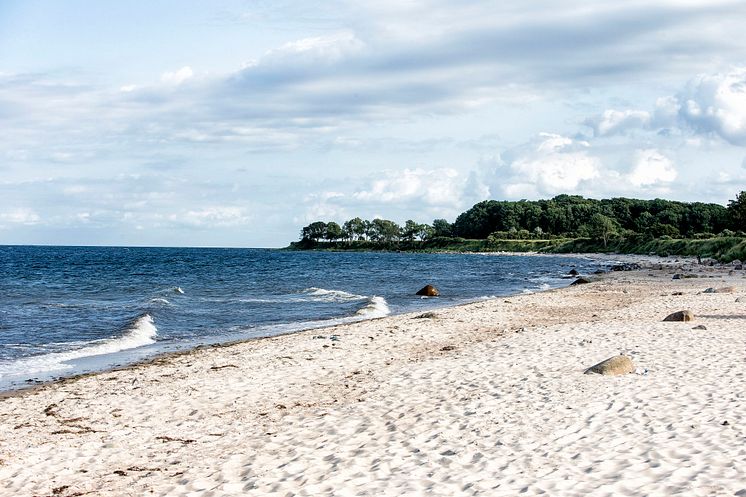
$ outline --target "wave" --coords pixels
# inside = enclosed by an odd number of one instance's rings
[[[29,357],[5,363],[0,363],[0,377],[12,375],[26,375],[34,373],[70,369],[74,367],[66,362],[86,357],[109,354],[154,343],[157,335],[157,329],[152,318],[148,313],[136,319],[121,337],[100,340],[80,349],[52,353]]]
[[[167,299],[159,297],[154,298],[150,299],[150,302],[156,304],[170,305],[170,303]]]
[[[383,297],[374,296],[369,299],[369,303],[356,312],[355,315],[366,319],[370,319],[382,317],[389,315],[391,312],[386,301]]]
[[[345,301],[362,300],[368,298],[366,296],[354,294],[340,290],[332,290],[314,287],[303,290],[303,294],[316,298],[319,300],[332,301]]]
[[[181,287],[174,287],[173,290],[173,292],[179,294],[183,294],[185,293],[182,289]]]

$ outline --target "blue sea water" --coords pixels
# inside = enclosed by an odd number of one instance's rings
[[[596,269],[599,262],[582,258],[457,254],[292,252],[256,249],[0,246],[0,390],[12,389],[38,381],[125,364],[163,352],[240,339],[269,336],[311,328],[457,304],[495,296],[542,290],[569,284],[563,277],[572,266],[585,273]],[[420,298],[414,292],[429,282],[442,291],[439,298]]]

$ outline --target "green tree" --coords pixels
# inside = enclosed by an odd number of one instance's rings
[[[430,225],[426,224],[420,224],[417,235],[420,240],[424,241],[432,238],[434,231]]]
[[[734,200],[729,201],[727,209],[730,219],[732,229],[736,231],[746,231],[746,191],[741,191]]]
[[[317,241],[325,237],[326,233],[326,223],[320,221],[316,221],[303,228],[301,234],[302,239],[308,240]]]
[[[438,237],[452,237],[453,233],[452,225],[444,219],[434,219],[432,226],[434,232],[433,236]]]
[[[343,226],[343,230],[345,231],[346,235],[349,240],[360,239],[364,237],[365,233],[365,223],[360,217],[356,217],[345,222]]]
[[[592,237],[602,239],[604,243],[604,247],[606,248],[609,240],[618,230],[618,225],[614,220],[609,217],[599,213],[597,213],[592,215],[588,225],[588,230]]]
[[[402,230],[401,236],[403,241],[412,242],[418,234],[420,229],[420,225],[412,220],[407,220]]]
[[[374,235],[374,240],[385,243],[389,243],[398,240],[400,237],[401,231],[399,226],[392,221],[378,218],[372,221],[372,227]]]
[[[325,238],[329,241],[335,241],[344,237],[344,232],[338,223],[334,222],[330,222],[326,224],[326,229]]]

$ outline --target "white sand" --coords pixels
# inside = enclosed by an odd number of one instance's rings
[[[116,495],[396,496],[409,495],[746,496],[746,303],[735,302],[746,287],[743,273],[700,269],[709,277],[671,281],[671,270],[613,274],[596,283],[551,292],[500,299],[438,311],[435,320],[406,315],[217,348],[161,359],[151,364],[69,380],[0,400],[0,495]],[[585,368],[623,351],[649,373],[610,377],[582,374]],[[698,318],[692,323],[661,322],[668,313],[690,308]],[[738,286],[735,294],[700,294],[707,286]],[[691,329],[703,323],[708,330]]]

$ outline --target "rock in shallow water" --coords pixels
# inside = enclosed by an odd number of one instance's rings
[[[624,355],[619,355],[607,359],[589,368],[585,372],[585,374],[617,375],[628,374],[635,371],[635,367],[631,359]]]
[[[415,295],[422,296],[439,296],[439,292],[434,286],[430,285],[427,285],[415,293],[417,294]]]

